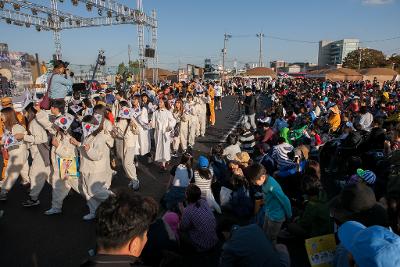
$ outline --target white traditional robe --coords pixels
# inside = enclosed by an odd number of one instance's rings
[[[168,162],[171,158],[171,133],[175,127],[176,121],[172,114],[169,110],[165,109],[160,109],[154,112],[152,121],[152,125],[155,129],[154,135],[156,148],[155,156],[154,160],[158,162]]]

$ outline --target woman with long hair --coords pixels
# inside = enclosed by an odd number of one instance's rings
[[[167,162],[171,160],[171,148],[170,150],[171,142],[171,132],[175,128],[176,121],[172,114],[168,109],[168,101],[160,98],[159,104],[159,108],[154,112],[152,121],[151,122],[152,127],[155,129],[154,136],[156,149],[155,154],[154,160],[161,163],[161,171],[166,171],[166,166]]]
[[[105,176],[111,179],[107,181],[107,185],[108,189],[111,185],[112,180],[112,176],[115,172],[111,167],[111,159],[115,159],[115,156],[113,156],[111,151],[113,150],[114,144],[114,138],[112,135],[113,128],[113,124],[109,116],[111,113],[111,111],[107,109],[107,107],[103,105],[99,104],[93,107],[93,114],[97,114],[102,116],[102,122],[100,123],[100,127],[105,137],[108,151],[104,153],[111,156],[107,157],[107,162],[106,164],[108,172],[112,174],[110,175]]]
[[[181,147],[182,151],[186,151],[187,147],[188,128],[189,126],[187,116],[184,112],[184,107],[183,102],[181,99],[177,99],[175,103],[175,105],[173,115],[176,120],[177,123],[175,127],[174,137],[173,144],[173,155],[176,155],[178,150],[179,150],[179,146]]]
[[[77,173],[72,174],[68,172],[68,168],[63,170],[63,174],[60,173],[60,165],[69,161],[78,168],[77,162],[78,158],[78,150],[74,145],[69,142],[72,137],[70,127],[74,118],[72,115],[67,114],[57,118],[54,123],[55,133],[52,138],[51,159],[53,171],[52,174],[52,197],[51,208],[45,212],[45,215],[52,215],[61,213],[64,199],[72,188],[75,192],[81,193],[79,188],[81,180],[77,175]]]
[[[51,171],[50,152],[50,146],[47,132],[43,125],[39,122],[36,115],[40,109],[39,104],[30,103],[24,108],[27,124],[27,129],[28,133],[24,136],[23,141],[28,144],[32,160],[29,173],[30,181],[31,185],[30,190],[29,199],[23,203],[23,206],[27,207],[39,205],[41,203],[38,199],[40,193],[46,181],[49,177]]]
[[[83,141],[79,142],[72,138],[70,140],[71,144],[77,146],[80,154],[80,172],[82,180],[82,190],[87,202],[89,209],[89,213],[82,218],[85,220],[91,220],[95,218],[95,213],[98,206],[109,197],[112,191],[109,191],[107,182],[111,180],[111,173],[108,171],[109,165],[106,164],[109,162],[109,157],[106,138],[100,126],[101,121],[103,119],[101,115],[96,114],[85,116],[82,121]]]
[[[24,184],[29,183],[29,176],[28,153],[27,147],[26,143],[22,141],[26,133],[27,133],[25,129],[18,121],[14,109],[10,107],[6,107],[1,110],[1,119],[4,124],[4,131],[3,136],[2,145],[7,146],[7,151],[8,161],[5,171],[5,179],[1,188],[0,196],[0,200],[6,200],[8,192],[9,192],[17,180],[20,175],[21,175]],[[13,146],[8,146],[10,144]]]
[[[170,182],[169,188],[165,195],[163,199],[167,209],[172,210],[178,208],[178,204],[184,202],[185,198],[185,192],[187,187],[190,183],[193,177],[193,168],[192,170],[193,160],[192,155],[188,153],[184,153],[182,156],[179,164],[171,169],[171,174],[173,178]]]
[[[140,154],[141,156],[145,156],[145,155],[151,158],[150,149],[151,151],[151,141],[149,127],[149,120],[148,109],[145,107],[141,107],[140,104],[140,96],[136,94],[133,98],[132,103],[132,107],[135,121],[136,121],[137,126],[138,130],[138,134],[140,149]]]
[[[133,110],[125,105],[124,101],[120,102],[121,106],[114,131],[114,135],[118,140],[122,140],[122,151],[117,152],[122,154],[118,155],[122,161],[122,164],[126,174],[130,180],[129,187],[135,190],[139,190],[139,181],[137,177],[136,167],[134,162],[135,156],[139,154],[139,144],[137,124],[133,118]]]

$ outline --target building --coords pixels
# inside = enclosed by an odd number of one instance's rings
[[[276,60],[271,62],[270,63],[270,67],[276,72],[280,70],[280,69],[288,66],[289,64],[283,60]]]
[[[341,40],[333,41],[325,40],[321,40],[319,43],[318,66],[322,67],[331,66],[336,66],[342,63],[347,54],[359,48],[359,39],[343,39]]]

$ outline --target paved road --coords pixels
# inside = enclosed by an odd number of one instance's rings
[[[9,199],[4,203],[0,203],[0,209],[5,210],[5,215],[0,221],[0,266],[78,266],[88,255],[88,250],[94,248],[95,242],[95,222],[84,222],[81,217],[88,212],[84,199],[74,192],[65,199],[63,209],[63,214],[49,217],[42,214],[50,207],[51,195],[51,188],[47,183],[40,196],[41,205],[29,209],[21,207],[21,202],[26,199],[27,195],[22,187],[17,183],[9,194]],[[208,129],[205,137],[199,138],[194,149],[195,154],[208,153],[211,147],[225,138],[230,129],[240,120],[240,114],[234,106],[234,97],[224,97],[223,102],[223,111],[217,111],[217,122],[215,127]],[[169,178],[169,174],[160,174],[154,164],[140,163],[138,170],[138,175],[141,182],[140,193],[160,199],[166,189]],[[112,187],[115,188],[128,185],[128,181],[123,172],[119,172],[113,182]]]

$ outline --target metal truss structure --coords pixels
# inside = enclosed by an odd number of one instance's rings
[[[150,17],[143,12],[142,0],[137,0],[137,7],[134,9],[119,3],[113,0],[71,0],[72,4],[75,6],[81,3],[85,5],[87,10],[91,11],[96,7],[98,16],[94,17],[83,17],[79,16],[59,10],[58,6],[66,0],[50,0],[51,7],[48,7],[24,0],[0,0],[0,19],[9,24],[28,27],[34,26],[37,31],[45,30],[46,31],[53,31],[53,36],[55,47],[55,52],[56,58],[61,59],[62,55],[61,46],[61,31],[71,29],[129,24],[137,25],[138,40],[138,51],[139,61],[141,65],[142,79],[144,80],[144,68],[146,64],[144,37],[144,28],[151,28],[152,32],[152,40],[151,47],[156,49],[157,35],[157,23],[155,9]],[[157,55],[153,61],[153,65],[157,70]]]

